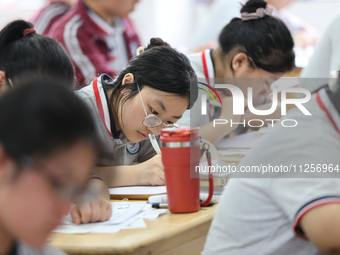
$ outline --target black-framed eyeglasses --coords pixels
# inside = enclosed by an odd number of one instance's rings
[[[177,124],[171,123],[173,124],[168,124],[164,123],[162,119],[155,115],[151,113],[152,114],[148,114],[144,103],[143,100],[140,89],[138,84],[136,83],[141,100],[143,106],[144,112],[146,116],[143,120],[142,123],[143,125],[149,128],[153,128],[163,125],[163,128],[179,128],[179,125]]]

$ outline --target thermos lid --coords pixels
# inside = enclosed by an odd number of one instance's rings
[[[188,142],[200,140],[199,135],[199,128],[185,127],[184,128],[174,129],[165,129],[161,130],[161,142],[162,144],[176,142]]]

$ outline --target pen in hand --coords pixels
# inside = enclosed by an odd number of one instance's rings
[[[159,146],[156,138],[154,134],[152,133],[150,133],[149,136],[150,141],[153,147],[157,154],[161,154],[161,150]]]

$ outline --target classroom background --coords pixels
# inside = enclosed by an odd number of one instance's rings
[[[140,0],[134,12],[130,16],[138,30],[143,44],[146,44],[151,37],[156,36],[163,38],[173,46],[187,53],[191,48],[193,36],[200,28],[208,17],[209,9],[212,5],[214,1],[230,1],[228,0]],[[318,30],[321,36],[327,25],[340,10],[340,0],[298,0],[288,7],[291,12],[304,20]],[[2,27],[11,20],[18,18],[29,19],[35,11],[44,4],[45,0],[32,0],[28,1],[22,0],[0,0],[0,26]]]

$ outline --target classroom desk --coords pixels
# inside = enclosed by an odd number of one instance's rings
[[[70,235],[66,234],[52,234],[49,243],[72,255],[107,254],[136,254],[141,255],[145,254],[182,255],[194,255],[199,254],[203,248],[206,237],[212,220],[217,208],[217,203],[214,206],[202,208],[199,212],[183,214],[173,214],[169,212],[154,220],[145,220],[148,228],[138,229],[126,229],[114,234],[74,234]]]

